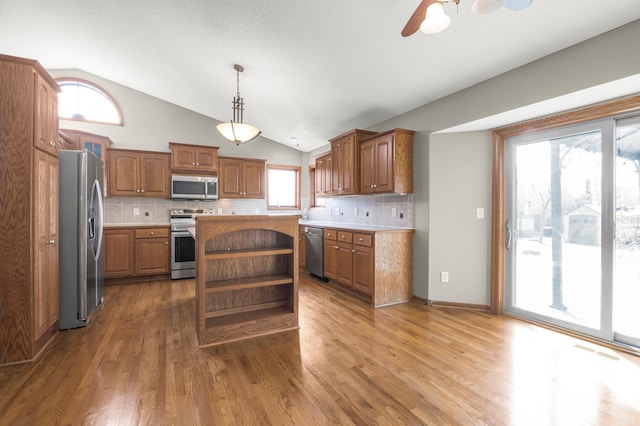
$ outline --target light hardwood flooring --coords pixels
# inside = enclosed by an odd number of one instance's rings
[[[0,368],[0,425],[143,425],[284,424],[317,425],[327,424],[542,425],[640,425],[640,357],[616,352],[507,317],[451,308],[431,308],[411,303],[373,309],[362,301],[301,274],[300,297],[300,329],[204,349],[196,349],[194,331],[194,280],[186,280],[111,286],[105,289],[105,304],[94,314],[88,327],[59,333],[37,362]]]

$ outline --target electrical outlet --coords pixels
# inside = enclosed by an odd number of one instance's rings
[[[443,283],[448,283],[449,281],[449,273],[447,272],[441,272],[440,282],[441,281]]]
[[[147,217],[151,216],[150,215],[150,213],[149,212],[145,212],[144,216]]]
[[[392,217],[396,217],[397,215],[397,210],[394,206],[391,210],[391,215]]]
[[[133,208],[133,215],[136,216],[140,215],[140,213],[139,208]]]
[[[357,216],[358,214],[358,209],[356,206],[354,209],[354,216]]]
[[[217,210],[217,214],[220,215],[224,214],[223,213],[222,208],[218,208]]]
[[[257,206],[255,209],[255,215],[259,215],[260,214],[260,210]]]

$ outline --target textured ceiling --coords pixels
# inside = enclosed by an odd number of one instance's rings
[[[353,128],[365,128],[632,21],[640,18],[640,0],[535,0],[529,9],[516,13],[503,8],[488,15],[471,15],[471,0],[461,0],[457,13],[453,3],[444,7],[453,20],[448,30],[432,37],[419,33],[404,39],[399,34],[420,1],[362,0],[280,0],[276,1],[218,0],[48,0],[0,0],[0,53],[37,59],[48,69],[77,68],[222,121],[231,119],[231,101],[235,93],[235,62],[246,67],[240,78],[240,89],[246,103],[245,121],[260,128],[266,138],[306,151],[316,149],[332,137]]]

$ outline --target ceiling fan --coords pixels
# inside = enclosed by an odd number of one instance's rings
[[[435,34],[442,31],[448,27],[451,19],[445,14],[443,5],[446,3],[453,3],[457,6],[461,0],[422,0],[403,29],[401,33],[403,37],[407,37],[413,34],[419,29],[428,34]],[[472,13],[477,14],[482,14],[492,12],[503,6],[511,10],[516,11],[523,10],[530,6],[533,0],[474,0],[471,9]]]

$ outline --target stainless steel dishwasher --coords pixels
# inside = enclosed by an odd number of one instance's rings
[[[306,247],[305,246],[306,251],[305,268],[310,274],[326,281],[328,280],[324,276],[324,265],[323,252],[324,248],[323,239],[323,228],[318,228],[306,227],[305,235]]]

